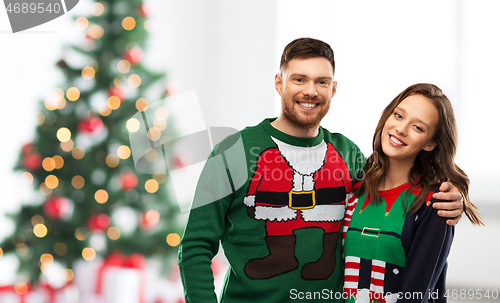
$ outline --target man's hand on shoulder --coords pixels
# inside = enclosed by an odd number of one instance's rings
[[[439,202],[433,203],[433,207],[438,210],[438,215],[442,217],[449,218],[446,222],[449,225],[456,225],[460,220],[462,216],[463,210],[463,198],[461,194],[457,188],[453,184],[449,182],[443,182],[439,189],[441,192],[433,194],[433,198],[441,200],[447,200],[452,202]]]

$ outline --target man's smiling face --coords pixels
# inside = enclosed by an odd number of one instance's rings
[[[321,121],[328,111],[330,107],[331,99],[335,93],[337,83],[333,79],[333,69],[331,64],[326,58],[320,57],[312,57],[314,58],[301,59],[297,58],[289,61],[286,68],[279,74],[275,76],[275,85],[276,89],[281,96],[282,110],[283,117],[287,122],[299,127],[308,128],[318,127]]]

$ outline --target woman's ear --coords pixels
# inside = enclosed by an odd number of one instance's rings
[[[438,145],[433,141],[429,142],[426,146],[424,146],[423,150],[427,151],[431,151]]]

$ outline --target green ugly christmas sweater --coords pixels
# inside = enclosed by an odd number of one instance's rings
[[[220,302],[313,302],[317,301],[342,302],[343,270],[340,235],[346,207],[346,193],[350,192],[364,164],[364,157],[357,146],[341,134],[332,133],[321,127],[316,138],[299,138],[288,135],[276,129],[270,124],[274,119],[267,119],[256,126],[249,127],[225,139],[215,147],[207,161],[199,180],[194,199],[179,249],[178,260],[186,301],[190,303],[217,302],[211,265],[212,258],[218,253],[220,243],[230,264],[220,298]]]
[[[401,303],[406,302],[446,302],[445,287],[447,260],[453,237],[454,227],[446,224],[446,218],[439,217],[432,205],[435,201],[432,197],[433,191],[429,192],[422,207],[416,212],[405,212],[405,208],[409,208],[421,188],[409,190],[411,185],[407,183],[389,190],[379,191],[382,203],[375,203],[365,197],[364,193],[359,197],[353,196],[348,199],[348,205],[343,228],[345,264],[345,281],[344,292],[347,302]]]

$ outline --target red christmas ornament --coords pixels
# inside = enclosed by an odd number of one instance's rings
[[[122,190],[125,191],[132,189],[135,189],[138,183],[138,179],[137,177],[134,173],[128,172],[121,174],[121,175],[119,179],[121,184],[120,185]]]
[[[23,154],[29,153],[33,151],[34,147],[33,149],[33,143],[27,143],[23,145],[21,150]]]
[[[57,196],[52,196],[45,201],[42,207],[43,210],[46,216],[52,219],[60,220],[61,219],[65,217],[69,212],[71,207],[70,203],[66,198]]]
[[[144,4],[141,4],[137,6],[137,10],[140,16],[145,17],[149,16],[148,15],[148,11],[145,6]]]
[[[88,230],[92,232],[95,231],[106,231],[108,228],[110,224],[110,219],[108,215],[104,214],[93,214],[88,218],[87,222],[87,226]]]
[[[29,152],[23,156],[22,161],[23,166],[26,170],[30,171],[34,171],[40,168],[42,163],[42,159],[41,155],[36,152]]]
[[[149,212],[142,213],[140,214],[139,221],[139,226],[144,230],[150,230],[157,226],[159,222],[159,217],[158,212],[152,211],[147,211]]]
[[[122,90],[114,86],[113,86],[108,89],[108,95],[109,97],[114,96],[118,97],[122,102],[124,99],[124,95]]]
[[[96,117],[88,119],[89,118],[87,118],[80,121],[77,127],[78,132],[91,133],[98,132],[102,130],[103,128],[103,124],[102,120]]]
[[[143,55],[143,52],[141,48],[137,46],[135,46],[130,49],[124,52],[122,56],[125,60],[129,61],[132,65],[136,65],[140,63],[142,59]]]

